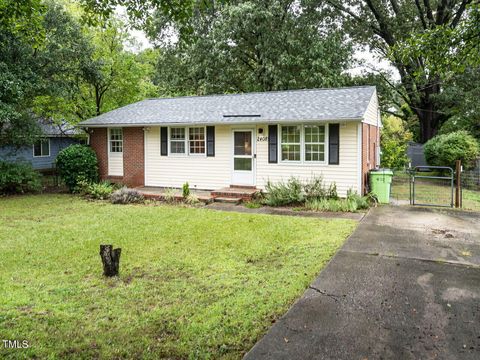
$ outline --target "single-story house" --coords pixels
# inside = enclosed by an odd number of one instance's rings
[[[43,135],[32,145],[28,146],[23,146],[18,148],[11,146],[0,147],[0,160],[11,162],[26,162],[31,164],[34,169],[41,171],[51,171],[55,166],[55,161],[58,154],[61,150],[80,141],[76,137],[79,133],[77,129],[65,123],[58,124],[45,120],[39,120],[38,123]]]
[[[376,88],[371,86],[356,87],[263,92],[254,93],[148,99],[122,107],[80,123],[89,132],[89,144],[96,152],[99,162],[100,175],[104,179],[121,182],[129,186],[170,187],[179,188],[187,181],[192,188],[211,190],[232,186],[264,188],[268,181],[279,182],[293,176],[306,180],[314,175],[322,176],[326,185],[335,182],[340,196],[345,196],[349,189],[361,193],[365,192],[368,171],[379,164],[379,132],[381,125]]]

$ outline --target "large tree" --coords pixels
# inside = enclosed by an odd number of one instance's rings
[[[152,40],[160,45],[162,50],[159,63],[157,82],[162,90],[174,94],[196,93],[201,94],[232,92],[264,91],[286,89],[340,86],[346,83],[349,78],[344,72],[350,63],[352,52],[342,33],[327,24],[319,26],[319,18],[306,12],[296,0],[252,0],[248,1],[231,1],[195,11],[189,23],[191,29],[186,38],[180,31],[180,41],[172,45],[167,44],[172,38],[171,33],[178,29],[178,24],[158,11],[149,33]]]
[[[157,93],[156,87],[151,83],[150,78],[153,74],[154,66],[150,63],[142,61],[142,57],[126,49],[126,45],[131,39],[123,23],[117,19],[112,18],[102,26],[91,27],[86,30],[90,45],[92,49],[91,54],[81,63],[80,75],[77,79],[76,91],[70,99],[69,113],[73,116],[72,121],[83,120],[142,99],[146,97],[153,96]]]
[[[39,114],[35,114],[34,108],[35,100],[38,96],[52,96],[59,97],[71,91],[82,59],[89,50],[82,33],[81,29],[61,7],[51,2],[46,2],[44,6],[38,8],[45,12],[38,14],[35,9],[26,10],[23,20],[19,22],[20,28],[9,26],[9,22],[2,23],[0,33],[0,145],[11,145],[18,146],[31,143],[40,132],[36,124],[36,119]],[[22,30],[23,24],[28,18],[40,16],[40,37],[36,37],[26,30]],[[36,26],[37,20],[32,20],[32,26]],[[20,12],[17,17],[22,16]]]
[[[80,20],[84,12],[81,8],[69,7],[67,11],[63,10],[63,16],[69,18],[63,22],[70,25],[59,28],[60,32],[54,37],[49,36],[46,45],[47,51],[42,51],[40,58],[35,61],[39,64],[43,63],[42,58],[49,55],[56,59],[59,52],[63,52],[63,58],[70,59],[69,68],[57,68],[62,63],[45,61],[49,67],[58,70],[49,72],[56,75],[61,69],[63,87],[62,91],[46,91],[33,98],[33,109],[34,113],[53,120],[75,123],[156,94],[156,87],[151,83],[150,78],[154,70],[154,65],[148,62],[142,61],[144,57],[126,49],[132,41],[124,24],[114,16],[100,24],[91,25],[83,24]],[[78,45],[69,51],[69,47],[64,45],[72,43],[73,39],[77,39]],[[49,86],[55,87],[56,78],[49,78]]]
[[[430,61],[428,53],[418,53],[415,57],[405,56],[398,44],[407,43],[415,35],[441,28],[456,29],[466,15],[466,9],[471,0],[364,0],[360,1],[356,0],[313,0],[314,5],[322,12],[328,9],[332,10],[342,21],[345,28],[353,39],[360,44],[367,46],[378,54],[390,60],[399,72],[402,86],[398,90],[399,94],[417,116],[420,124],[420,141],[425,142],[437,133],[446,118],[443,112],[439,110],[439,105],[436,99],[442,88],[442,78],[440,73],[435,71],[435,67],[429,67]]]

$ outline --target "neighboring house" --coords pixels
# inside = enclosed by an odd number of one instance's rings
[[[380,119],[376,89],[370,86],[345,88],[301,90],[209,96],[148,99],[117,109],[80,123],[89,133],[90,146],[96,151],[99,162],[100,175],[103,179],[122,182],[129,186],[181,187],[187,181],[192,188],[213,190],[230,186],[256,187],[264,190],[267,181],[278,182],[293,176],[306,180],[314,175],[322,176],[326,185],[335,182],[340,196],[345,196],[349,189],[365,193],[368,171],[378,165]]]
[[[78,131],[71,126],[64,124],[59,125],[44,121],[40,121],[39,125],[43,133],[43,137],[38,139],[36,143],[30,146],[25,146],[18,148],[8,146],[4,147],[0,147],[0,160],[15,162],[26,162],[31,163],[34,169],[42,171],[51,170],[54,168],[56,158],[59,151],[79,141],[73,137]]]

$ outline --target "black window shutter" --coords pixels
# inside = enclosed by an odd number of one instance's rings
[[[329,164],[334,165],[338,165],[339,163],[339,148],[340,142],[339,135],[340,137],[339,130],[339,124],[329,124]]]
[[[214,157],[215,155],[215,127],[213,126],[207,126],[206,129],[207,150],[207,156],[210,157]]]
[[[278,134],[277,125],[269,125],[268,128],[268,162],[271,163],[277,163],[278,161]]]
[[[161,156],[167,156],[168,154],[168,128],[166,127],[161,127],[161,150]]]

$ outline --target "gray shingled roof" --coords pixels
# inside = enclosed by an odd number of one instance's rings
[[[81,133],[79,129],[71,125],[66,122],[56,123],[52,121],[44,119],[39,119],[38,124],[41,129],[43,135],[50,137],[69,137]]]
[[[164,124],[229,124],[309,120],[339,120],[362,119],[375,90],[373,86],[342,88],[280,91],[257,93],[199,96],[148,99],[116,109],[80,123],[81,126],[122,125],[126,126]]]

